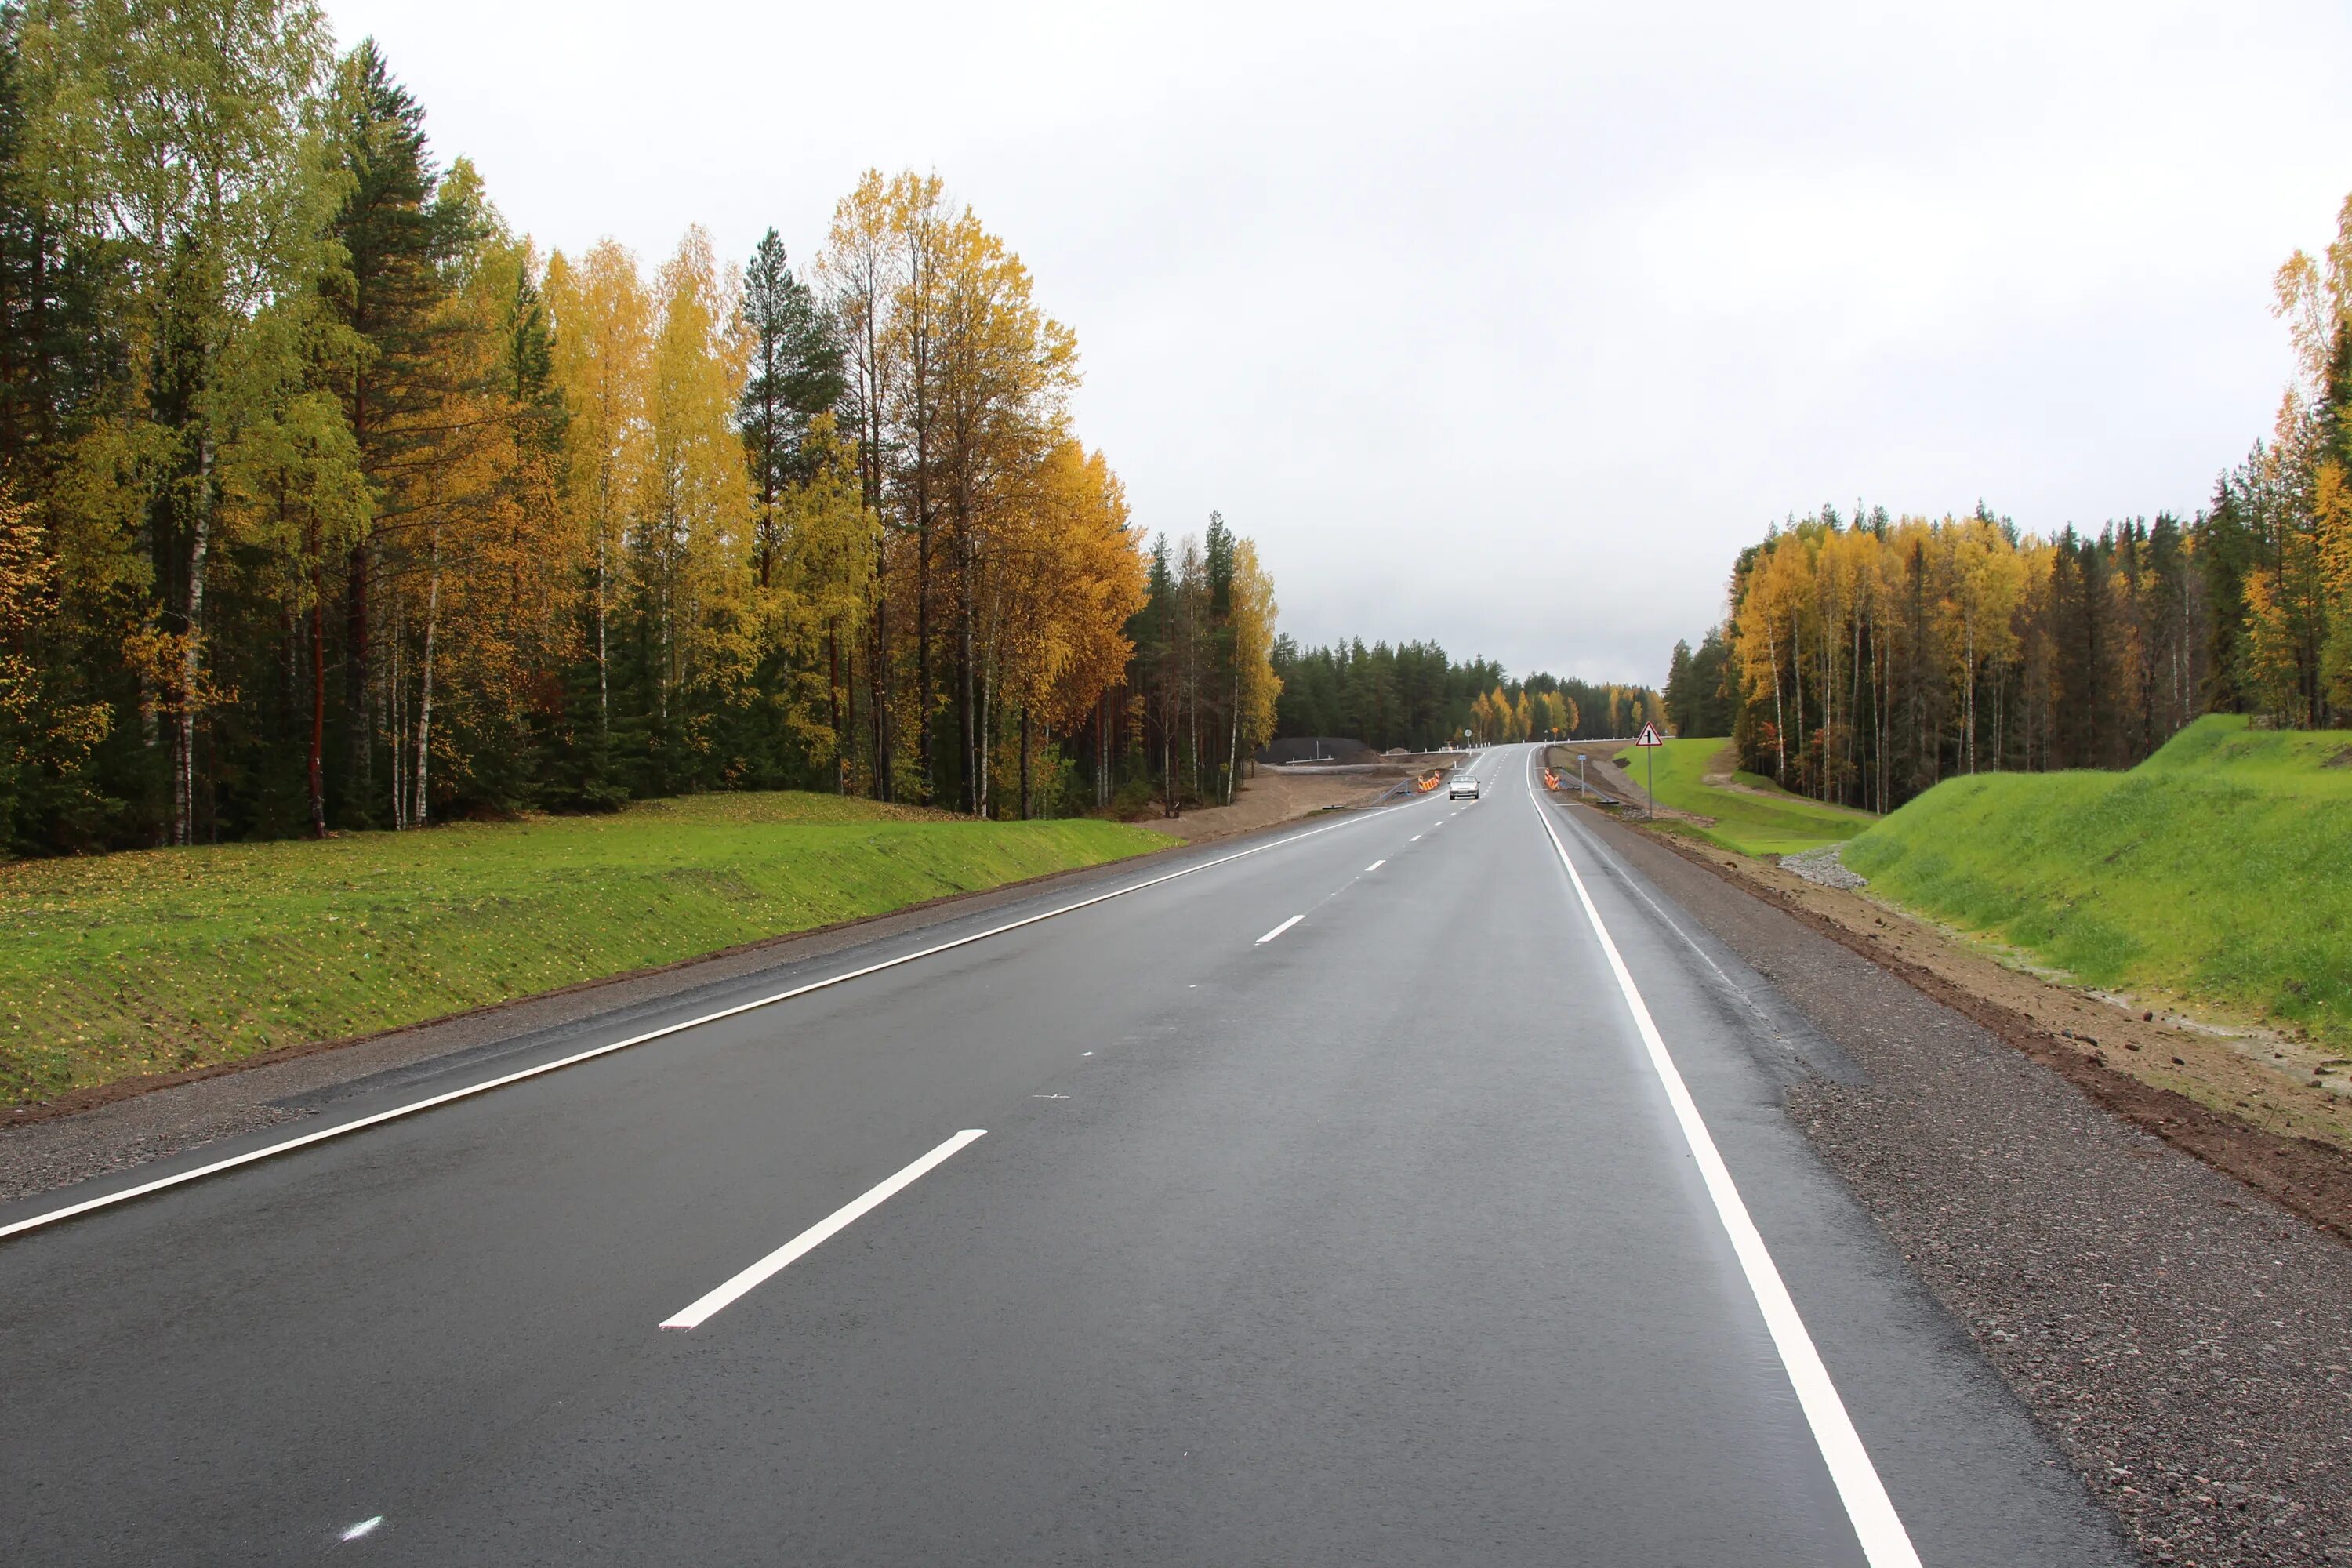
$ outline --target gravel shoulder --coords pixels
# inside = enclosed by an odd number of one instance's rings
[[[1661,842],[1906,977],[2067,1079],[2116,1113],[2257,1188],[2293,1211],[2352,1241],[2352,1099],[2336,1058],[2323,1047],[2265,1029],[2221,1026],[2154,1002],[2079,987],[2025,967],[2015,954],[1868,895],[1862,879],[1835,860],[1835,849],[1784,858],[1779,867],[1706,845],[1661,837]]]
[[[1807,1080],[1790,1093],[1790,1111],[2024,1404],[2149,1562],[2208,1564],[2352,1563],[2352,1253],[2336,1235],[2184,1148],[2217,1112],[2097,1062],[2108,1041],[2077,1044],[1971,995],[1932,967],[1922,934],[1870,925],[1871,939],[1839,931],[1731,856],[1673,842],[1589,810],[1579,820],[1761,974],[1864,1072],[1863,1083]]]

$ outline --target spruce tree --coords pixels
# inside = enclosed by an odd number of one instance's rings
[[[751,363],[739,404],[739,416],[756,512],[755,567],[761,586],[768,586],[783,546],[778,509],[787,490],[809,480],[815,459],[806,441],[813,419],[840,404],[845,390],[843,350],[809,289],[794,277],[777,231],[771,226],[754,250],[745,275],[742,315],[751,338]]]
[[[344,563],[342,747],[345,763],[333,813],[343,823],[367,826],[380,819],[373,788],[374,717],[372,705],[373,585],[383,531],[401,529],[408,515],[406,490],[431,457],[447,359],[442,339],[451,329],[440,308],[450,291],[446,268],[472,238],[463,206],[436,201],[438,174],[429,155],[422,108],[393,75],[373,37],[355,47],[341,67],[331,101],[333,146],[349,185],[332,226],[346,256],[342,267],[323,284],[329,302],[352,337],[337,386],[378,511],[378,524],[352,546]]]

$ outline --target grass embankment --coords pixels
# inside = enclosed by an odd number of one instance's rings
[[[615,815],[351,836],[325,842],[240,845],[0,866],[0,1103],[20,1103],[121,1079],[230,1062],[272,1047],[362,1034],[1052,871],[1101,863],[1166,845],[1161,835],[1103,821],[977,824],[921,811],[803,794],[743,794],[645,803]]]
[[[1762,775],[1733,771],[1736,759],[1728,741],[1718,738],[1674,739],[1656,748],[1655,796],[1661,805],[1716,819],[1712,825],[1680,824],[1697,836],[1738,852],[1759,857],[1797,853],[1851,838],[1876,820],[1869,814],[1822,804],[1786,791]],[[1629,749],[1615,759],[1633,783],[1647,787],[1651,771],[1641,749]],[[1710,775],[1727,775],[1737,789],[1706,782]]]
[[[2242,718],[2212,715],[2193,724],[2138,768],[2124,773],[1982,774],[1944,782],[1851,842],[1842,857],[1882,895],[2005,942],[2091,985],[2161,993],[2300,1026],[2322,1040],[2352,1045],[2352,735],[2250,731]]]

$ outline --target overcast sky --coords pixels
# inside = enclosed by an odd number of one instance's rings
[[[1773,519],[1827,501],[1939,515],[1985,500],[2032,531],[2194,507],[2268,424],[2291,365],[2269,279],[2290,250],[2324,245],[2352,182],[2352,6],[2329,4],[1812,5],[1329,5],[606,4],[599,0],[326,0],[344,42],[373,33],[425,108],[437,151],[473,157],[509,220],[558,249],[613,236],[653,263],[696,221],[739,259],[772,224],[801,264],[862,168],[932,168],[1031,264],[1043,304],[1077,331],[1087,370],[1077,426],[1125,478],[1138,519],[1151,530],[1196,531],[1213,507],[1260,544],[1289,631],[1302,639],[1427,637],[1525,669],[1657,681],[1673,642],[1717,618],[1731,555]]]

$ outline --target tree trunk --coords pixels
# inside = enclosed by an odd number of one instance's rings
[[[1032,730],[1030,703],[1025,700],[1022,703],[1020,723],[1020,821],[1028,821],[1031,817],[1032,776]]]
[[[828,664],[828,717],[834,749],[833,766],[835,791],[837,795],[847,795],[847,754],[842,709],[843,693],[838,623],[837,619],[829,626],[827,635]]]
[[[372,701],[373,688],[370,676],[373,647],[370,634],[370,566],[368,546],[364,542],[354,545],[347,557],[346,637],[346,722],[350,726],[349,760],[351,773],[346,785],[346,801],[367,803],[371,797],[373,729]],[[362,805],[361,810],[372,812],[372,805]]]
[[[1237,657],[1233,689],[1228,768],[1225,784],[1224,804],[1231,805],[1235,796],[1238,764],[1239,697],[1240,679]]]
[[[992,738],[994,734],[995,713],[994,700],[1002,689],[995,678],[998,673],[992,662],[983,661],[979,674],[978,753],[977,757],[981,816],[994,818],[992,762]]]
[[[323,782],[323,751],[326,702],[326,687],[324,649],[324,565],[314,571],[314,595],[310,623],[311,715],[307,773],[311,837],[317,840],[326,837]]]
[[[402,658],[404,637],[404,595],[395,589],[391,616],[390,647],[387,672],[386,711],[389,724],[390,773],[394,826],[396,831],[405,830],[408,825],[407,795],[408,770],[404,751],[407,734],[405,693]]]
[[[600,524],[596,552],[594,605],[599,695],[599,748],[609,741],[609,666],[607,616],[608,581],[607,545]]]
[[[887,521],[876,537],[877,590],[875,618],[874,663],[871,674],[873,691],[873,723],[876,757],[875,799],[887,803],[894,798],[892,773],[890,702],[888,670],[888,602],[887,585]]]
[[[1801,625],[1792,613],[1792,637],[1791,666],[1794,721],[1801,747],[1799,784],[1802,785],[1801,771],[1804,760],[1810,752],[1810,742],[1805,734],[1802,704],[1801,659]]]
[[[185,633],[180,657],[180,714],[175,739],[174,774],[174,840],[183,845],[194,842],[194,787],[197,712],[201,680],[201,627],[209,555],[213,454],[209,436],[199,437],[198,493],[191,524],[182,612]]]
[[[1975,718],[1977,678],[1973,637],[1973,617],[1964,622],[1964,677],[1966,683],[1963,725],[1966,757],[1963,772],[1971,774],[1976,771],[1976,724]]]
[[[1861,713],[1860,700],[1863,690],[1863,616],[1858,605],[1853,619],[1853,644],[1849,664],[1848,759],[1854,795],[1867,800],[1867,776],[1864,769],[1864,736],[1859,721]]]
[[[1892,764],[1890,752],[1892,731],[1891,701],[1892,692],[1892,647],[1882,646],[1878,651],[1876,678],[1877,681],[1878,809],[1882,814],[1891,809]],[[1883,644],[1886,641],[1882,636],[1878,640]]]
[[[929,805],[936,796],[933,749],[933,692],[931,654],[931,515],[929,489],[931,338],[929,314],[932,253],[909,243],[908,299],[912,301],[908,368],[913,394],[914,490],[918,554],[917,607],[918,756],[921,803]],[[968,709],[971,688],[968,670],[961,682],[961,699]],[[922,232],[929,239],[928,223]]]
[[[918,752],[919,795],[927,805],[936,795],[933,748],[930,601],[930,563],[931,544],[922,429],[918,426],[917,508],[918,556],[917,610],[917,673],[919,721]],[[971,687],[967,667],[960,682],[964,710],[959,717],[965,752],[969,752]],[[967,634],[964,658],[970,658]]]
[[[1192,793],[1197,798],[1201,797],[1199,730],[1199,706],[1196,684],[1188,702],[1188,758],[1192,777]]]
[[[420,676],[420,705],[415,746],[414,804],[415,823],[422,827],[429,821],[429,744],[433,706],[434,665],[437,626],[437,604],[440,578],[437,524],[431,532],[428,598]]]
[[[959,675],[959,735],[964,777],[961,795],[966,815],[976,815],[985,803],[984,716],[974,712],[974,691],[971,563],[968,530],[960,530],[958,548],[959,608],[958,646]]]

